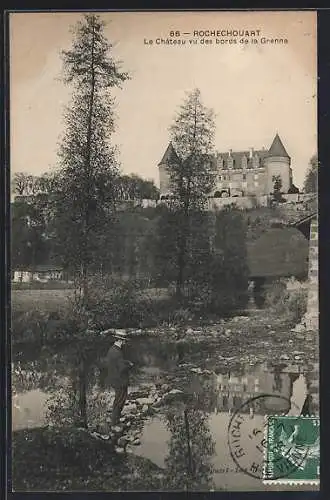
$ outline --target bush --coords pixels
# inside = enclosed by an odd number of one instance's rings
[[[269,286],[266,292],[266,304],[278,315],[283,317],[289,323],[294,325],[300,322],[306,312],[307,308],[308,288],[302,286],[288,290],[284,280],[277,280]]]

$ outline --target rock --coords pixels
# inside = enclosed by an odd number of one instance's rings
[[[118,440],[117,445],[118,443],[118,446],[124,447],[127,443],[127,437],[125,436],[121,436]]]
[[[126,421],[126,417],[124,416],[125,417],[121,417],[119,421],[122,423],[124,423]]]
[[[192,328],[188,328],[186,331],[186,334],[190,335],[190,334],[194,333],[194,332]]]
[[[135,403],[131,403],[125,406],[124,406],[122,414],[125,415],[128,413],[134,413],[137,409],[137,405]]]
[[[154,401],[154,399],[149,397],[150,398],[140,398],[136,399],[136,403],[142,406],[145,405],[151,405]]]
[[[137,438],[131,443],[135,446],[137,446],[141,444],[140,441],[140,440],[141,439]]]
[[[184,394],[183,391],[176,389],[172,389],[171,391],[165,394],[163,400],[167,402],[171,401],[177,397],[182,395]]]
[[[298,324],[290,331],[300,333],[306,330],[306,326],[303,324]]]
[[[198,368],[191,368],[190,370],[191,372],[201,374],[202,372],[201,368],[197,367]]]
[[[125,453],[123,452],[125,451],[124,448],[120,447],[115,447],[115,451],[119,454]]]
[[[104,441],[108,441],[112,439],[113,437],[110,433],[110,435],[107,434],[93,433],[95,437]]]
[[[164,391],[168,391],[170,388],[168,384],[164,384],[161,386],[161,390]]]
[[[122,432],[123,431],[123,427],[118,425],[116,427],[115,425],[112,429],[112,431],[116,434],[118,434]]]
[[[149,408],[149,406],[145,404],[144,406],[143,404],[142,411],[143,413],[147,412]]]

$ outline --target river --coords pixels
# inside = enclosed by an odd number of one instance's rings
[[[239,366],[238,370],[224,370],[220,373],[210,372],[205,375],[187,364],[188,382],[185,386],[186,391],[194,395],[193,404],[188,407],[176,404],[161,410],[155,415],[145,420],[140,439],[141,444],[135,448],[135,453],[150,460],[166,471],[167,482],[169,489],[176,489],[189,488],[194,489],[187,478],[186,432],[189,425],[191,434],[189,439],[191,459],[198,474],[198,489],[256,490],[265,488],[260,479],[247,475],[232,459],[228,442],[229,423],[233,414],[243,407],[246,401],[261,394],[274,395],[273,399],[268,396],[266,408],[255,407],[250,413],[250,425],[263,429],[265,411],[269,413],[288,412],[292,414],[299,414],[305,401],[307,392],[307,381],[300,364],[283,363],[279,367],[266,362],[253,365],[249,363]],[[34,382],[30,382],[24,391],[21,386],[13,393],[12,422],[13,430],[47,425],[47,411],[50,382],[44,383],[43,373],[38,377],[33,377]],[[133,390],[139,386],[139,382],[153,382],[165,376],[173,367],[174,362],[172,356],[166,357],[157,353],[146,353],[144,357],[146,363],[140,367],[135,377]],[[245,449],[251,463],[261,462],[262,457],[246,434],[242,438],[241,446]],[[318,376],[318,368],[316,364],[309,376],[309,384],[314,383]],[[172,379],[172,387],[183,381],[178,378]],[[55,384],[51,392],[57,391]],[[26,382],[30,378],[25,376]]]

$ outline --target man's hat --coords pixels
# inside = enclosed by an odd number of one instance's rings
[[[124,330],[115,330],[114,334],[114,338],[118,340],[127,340],[128,336],[127,337],[127,332]]]

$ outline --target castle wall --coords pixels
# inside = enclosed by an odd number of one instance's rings
[[[262,206],[268,206],[268,195],[263,195],[256,197],[253,195],[250,196],[238,197],[216,198],[212,198],[208,200],[208,209],[212,211],[217,209],[221,209],[227,206],[234,204],[241,209],[250,209],[255,208],[256,204],[261,207]]]
[[[254,168],[232,168],[222,169],[219,163],[215,181],[215,187],[210,195],[214,195],[217,192],[230,189],[231,195],[246,196],[252,196],[250,195],[260,196],[272,193],[274,186],[274,176],[280,176],[282,180],[282,192],[286,194],[291,185],[291,176],[290,159],[286,157],[270,157],[264,159],[264,163],[260,167]],[[159,166],[160,192],[161,196],[166,195],[170,193],[170,185],[169,176],[164,163]]]
[[[246,176],[247,180],[246,195],[263,195],[267,193],[266,189],[267,183],[267,172],[263,167],[262,169],[258,168],[259,169],[255,169],[248,171]]]

